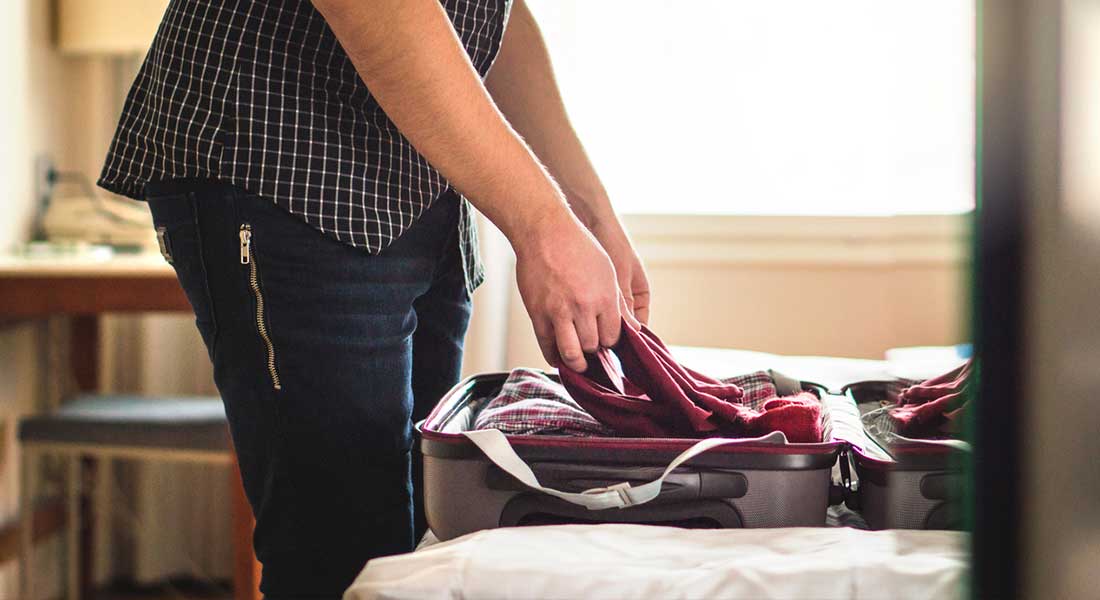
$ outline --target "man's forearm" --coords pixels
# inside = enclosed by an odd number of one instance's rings
[[[525,140],[561,186],[573,210],[585,225],[595,232],[600,225],[616,219],[606,193],[569,120],[554,76],[549,54],[535,19],[523,0],[515,0],[500,52],[486,80],[486,86],[497,105],[514,128]]]
[[[527,146],[499,112],[474,69],[438,0],[314,0],[379,105],[420,153],[509,237],[514,245],[531,239],[533,231],[551,221],[570,218],[560,191]]]
[[[650,290],[644,267],[625,230],[612,208],[606,192],[569,121],[553,72],[550,58],[537,23],[523,0],[514,0],[511,17],[503,38],[501,50],[486,80],[486,87],[511,124],[523,137],[560,185],[573,211],[596,239],[612,261],[625,310],[623,314],[647,323],[650,304]]]

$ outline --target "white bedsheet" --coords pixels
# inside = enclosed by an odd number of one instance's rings
[[[846,528],[800,528],[721,530],[694,530],[638,525],[567,525],[500,529],[478,532],[405,555],[371,560],[346,593],[343,600],[466,599],[679,599],[770,598],[935,599],[960,597],[967,568],[967,534],[947,531],[862,531]]]

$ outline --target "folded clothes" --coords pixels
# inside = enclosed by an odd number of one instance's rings
[[[607,436],[614,432],[595,419],[572,399],[561,384],[554,381],[541,371],[524,368],[513,369],[501,388],[480,411],[475,420],[475,429],[497,429],[507,434],[522,435]]]
[[[777,431],[782,431],[790,442],[820,442],[822,438],[820,419],[820,404],[812,394],[804,393],[784,398],[761,399],[756,407],[744,403],[744,391],[735,384],[717,380],[680,365],[660,339],[644,325],[638,332],[623,323],[620,340],[614,349],[602,349],[589,359],[589,368],[582,374],[564,368],[560,373],[563,385],[572,397],[595,418],[621,435],[644,437],[755,437]],[[621,364],[621,372],[613,357],[612,351]]]
[[[734,385],[741,389],[742,393],[740,402],[755,409],[759,408],[768,401],[779,397],[777,386],[770,372],[766,371],[757,371],[749,373],[722,379],[722,383]]]
[[[897,432],[908,437],[941,437],[945,434],[958,433],[970,394],[969,386],[972,372],[972,361],[967,361],[965,364],[947,373],[906,388],[898,394],[898,406],[889,410],[889,416],[893,421]]]

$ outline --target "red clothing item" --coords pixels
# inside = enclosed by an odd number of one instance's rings
[[[889,411],[899,433],[913,437],[931,437],[939,434],[957,432],[969,399],[968,387],[972,371],[972,361],[967,361],[965,364],[947,373],[907,388],[898,395],[898,402],[900,406]]]
[[[757,410],[742,404],[743,392],[737,385],[722,382],[682,366],[673,359],[668,349],[654,333],[644,326],[637,332],[624,323],[620,340],[613,350],[622,365],[621,374],[607,348],[590,357],[588,370],[582,374],[566,368],[559,371],[562,383],[573,398],[595,418],[621,435],[644,437],[754,437],[781,430],[790,442],[820,442],[822,438],[820,419],[820,404],[812,394],[806,393],[770,400]]]

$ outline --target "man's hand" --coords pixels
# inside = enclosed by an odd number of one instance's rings
[[[610,347],[618,341],[621,328],[621,298],[617,289],[615,269],[607,254],[574,216],[564,209],[547,216],[539,225],[538,232],[527,239],[513,241],[517,257],[517,281],[520,293],[531,320],[543,355],[550,364],[580,372],[586,369],[585,352],[594,352],[600,347]]]

